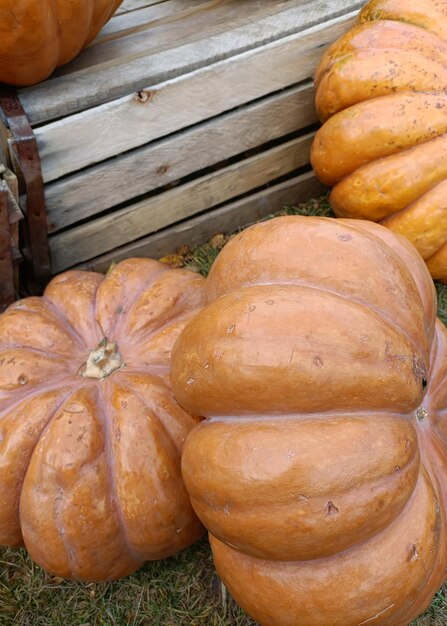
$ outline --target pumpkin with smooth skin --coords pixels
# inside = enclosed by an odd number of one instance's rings
[[[199,419],[181,409],[174,399],[169,381],[171,347],[182,329],[204,302],[204,279],[190,271],[168,269],[165,265],[149,259],[129,259],[115,266],[106,277],[94,272],[69,271],[53,279],[42,297],[27,298],[12,305],[0,318],[0,545],[25,546],[33,559],[49,572],[66,578],[90,581],[112,580],[127,575],[148,560],[165,558],[192,544],[204,531],[193,511],[181,477],[180,454],[185,437]]]
[[[0,0],[0,82],[21,86],[31,85],[46,79],[56,68],[69,62],[96,37],[100,30],[111,17],[123,1],[121,0],[38,0]]]
[[[311,161],[320,180],[333,188],[330,201],[337,216],[373,220],[408,238],[424,258],[434,279],[447,281],[447,3],[436,0],[372,0],[362,9],[356,26],[331,46],[323,56],[316,73],[316,106],[319,117],[324,122],[313,143]]]
[[[263,626],[405,626],[425,609],[446,575],[447,555],[447,425],[444,418],[447,405],[447,331],[436,318],[434,286],[424,263],[408,241],[371,222],[290,216],[255,225],[230,241],[215,262],[207,281],[207,306],[186,326],[173,348],[171,378],[177,401],[188,410],[207,418],[188,435],[183,452],[182,471],[195,510],[209,531],[215,564],[221,577],[239,604]]]

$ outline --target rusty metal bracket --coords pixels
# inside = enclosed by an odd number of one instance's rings
[[[4,124],[9,131],[8,146],[13,170],[19,181],[20,195],[22,199],[21,205],[25,218],[25,227],[23,231],[24,246],[23,251],[27,265],[31,265],[32,276],[27,272],[27,283],[38,289],[44,286],[49,278],[51,271],[47,226],[47,217],[41,163],[36,138],[25,111],[15,91],[9,88],[1,88],[0,93],[0,112]]]
[[[13,259],[12,240],[10,231],[8,201],[8,191],[6,183],[0,179],[0,313],[14,301],[16,292],[15,289],[14,263]]]

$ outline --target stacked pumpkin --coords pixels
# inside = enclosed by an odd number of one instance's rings
[[[318,115],[324,123],[316,136],[312,151],[312,165],[323,182],[334,187],[331,194],[331,204],[337,216],[367,219],[380,222],[394,231],[407,237],[417,248],[435,279],[447,280],[447,3],[436,0],[371,0],[362,10],[354,28],[330,47],[322,59],[316,74],[316,104]]]
[[[124,0],[62,0],[55,2],[36,0],[0,0],[0,82],[23,86],[33,84],[44,80],[58,67],[69,62],[94,39],[100,30],[111,17]]]
[[[171,379],[176,398],[188,410],[208,418],[191,432],[184,447],[182,472],[196,512],[208,530],[218,573],[241,606],[263,626],[405,626],[425,609],[446,575],[447,557],[447,425],[444,418],[447,404],[447,330],[436,320],[434,287],[428,271],[412,246],[386,229],[373,223],[306,217],[285,217],[251,227],[228,243],[213,266],[206,284],[207,306],[190,321],[174,346]]]

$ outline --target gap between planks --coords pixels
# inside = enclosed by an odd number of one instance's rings
[[[313,73],[324,46],[345,31],[351,22],[351,17],[342,16],[323,28],[319,26],[215,64],[152,88],[36,129],[35,133],[39,146],[45,183],[172,133],[309,78]]]
[[[55,235],[50,240],[50,246],[53,272],[58,272],[68,267],[153,232],[176,222],[251,191],[291,173],[309,163],[309,155],[314,133],[309,134],[292,140],[240,162],[234,164],[153,197]]]
[[[134,257],[149,257],[158,258],[176,252],[180,246],[185,245],[193,247],[206,242],[214,235],[218,233],[229,234],[238,230],[281,210],[287,205],[291,205],[306,201],[310,198],[320,196],[326,189],[312,171],[279,184],[258,192],[242,199],[170,227],[153,235],[148,236],[78,266],[76,268],[105,272],[109,269],[111,263]]]
[[[110,208],[203,170],[208,167],[287,135],[312,124],[317,120],[313,102],[314,98],[313,86],[310,81],[303,85],[297,86],[202,123],[194,127],[83,171],[46,186],[45,190],[49,231],[55,232]],[[122,183],[131,180],[131,185]]]

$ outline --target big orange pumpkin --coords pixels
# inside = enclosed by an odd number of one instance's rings
[[[15,303],[0,317],[0,545],[19,546],[25,544],[31,556],[45,569],[62,577],[92,581],[109,580],[129,574],[146,560],[166,558],[195,541],[204,532],[192,509],[181,475],[180,454],[184,439],[198,420],[177,406],[169,382],[171,348],[180,331],[204,301],[204,278],[185,270],[172,270],[153,260],[131,259],[118,264],[108,275],[78,271],[65,272],[50,283],[43,297],[31,297]]]
[[[207,306],[187,325],[173,348],[171,378],[176,399],[188,410],[208,418],[189,434],[183,451],[182,472],[196,512],[208,529],[217,570],[235,598],[262,626],[405,626],[426,607],[446,575],[447,555],[447,421],[447,331],[436,319],[434,286],[425,265],[408,241],[371,222],[290,216],[253,226],[231,240],[215,262],[207,282]]]
[[[45,79],[58,67],[70,61],[85,47],[90,43],[121,4],[123,0],[35,0],[0,0],[0,82],[23,86],[33,84]]]
[[[426,261],[433,277],[447,283],[447,3],[436,0],[371,0],[361,12],[356,26],[330,47],[323,57],[316,73],[316,103],[318,113],[324,124],[317,134],[312,149],[312,164],[320,179],[332,187],[331,204],[338,216],[378,221],[411,241]]]

